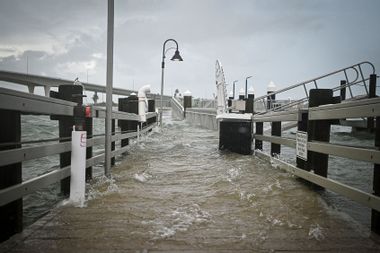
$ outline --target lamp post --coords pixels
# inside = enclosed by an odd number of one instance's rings
[[[161,99],[160,114],[160,125],[162,128],[162,120],[163,104],[163,100],[164,82],[164,77],[165,59],[165,55],[167,51],[165,50],[166,44],[167,42],[171,41],[175,43],[176,45],[176,50],[172,58],[170,59],[173,61],[183,61],[183,60],[178,50],[178,44],[176,40],[172,39],[167,39],[163,44],[162,62],[161,65],[162,70],[161,81],[161,96],[160,101]],[[169,47],[168,51],[170,49]]]
[[[238,80],[234,80],[233,83],[233,99],[235,99],[235,83],[239,81]]]
[[[248,98],[247,89],[247,83],[248,79],[252,77],[253,76],[247,76],[245,80],[245,98]]]

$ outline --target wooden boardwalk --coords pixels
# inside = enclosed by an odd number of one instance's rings
[[[380,242],[378,237],[349,224],[340,217],[318,207],[315,208],[317,222],[323,229],[323,235],[319,236],[317,230],[313,238],[310,234],[309,227],[284,228],[284,226],[268,226],[266,233],[262,234],[255,226],[254,222],[259,216],[254,213],[243,222],[230,219],[226,222],[221,216],[213,215],[213,221],[194,227],[188,226],[172,235],[154,237],[151,232],[140,220],[148,220],[155,217],[148,217],[149,204],[141,202],[139,194],[131,195],[126,193],[123,189],[104,196],[99,196],[88,202],[87,207],[81,208],[66,205],[58,207],[34,224],[25,229],[23,233],[17,235],[0,245],[0,252],[24,253],[51,252],[280,252],[310,252],[380,252]],[[219,204],[221,208],[232,215],[238,206],[235,199],[231,199]],[[211,198],[210,202],[218,201]],[[302,215],[301,212],[294,215]]]

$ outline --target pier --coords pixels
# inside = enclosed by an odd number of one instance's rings
[[[183,2],[177,7],[182,12],[166,12],[167,3],[117,3],[118,15],[128,10],[134,15],[119,16],[114,30],[114,0],[108,0],[107,16],[103,6],[93,3],[91,16],[81,15],[87,7],[41,3],[5,4],[4,20],[15,23],[3,34],[10,40],[0,43],[0,81],[8,83],[0,91],[0,253],[55,252],[380,252],[380,104],[378,75],[375,68],[379,64],[373,59],[347,64],[346,60],[365,58],[370,51],[375,57],[378,50],[371,43],[376,40],[360,31],[374,29],[367,24],[376,23],[373,2],[362,9],[350,3],[338,7],[331,4],[286,6],[276,2],[276,10],[255,2],[232,4],[209,3],[199,6]],[[135,90],[135,81],[150,81],[157,88],[157,79],[150,66],[157,54],[147,46],[165,34],[182,34],[180,44],[174,38],[165,38],[162,47],[160,95],[152,93],[150,84],[140,84]],[[295,64],[303,53],[306,61],[318,62],[328,69],[292,84],[278,84],[273,71],[286,72],[288,81],[291,68],[295,76],[307,71]],[[227,84],[228,69],[223,68],[219,58],[228,59],[232,72],[270,69],[271,74],[245,73],[245,84],[237,90],[238,79]],[[185,61],[186,70],[169,72],[168,84],[171,94],[165,90],[165,63],[170,51],[174,52],[170,60],[180,62]],[[361,48],[340,35],[350,34],[345,29],[350,26],[359,28],[356,37],[367,38],[364,54],[353,54]],[[338,63],[317,57],[315,52],[326,55],[341,47],[346,47],[337,56],[353,53]],[[106,68],[106,81],[102,84],[88,82],[89,71],[99,64],[98,74]],[[17,44],[51,21],[53,27],[46,26],[46,33],[37,34],[33,45]],[[20,29],[30,20],[12,21],[13,16],[30,18],[39,13],[38,25]],[[29,74],[29,53],[34,54],[43,68]],[[317,48],[313,42],[333,35],[338,37],[339,45],[326,40],[328,46]],[[113,88],[113,69],[131,76],[117,76],[120,87],[128,87],[130,79],[133,89]],[[118,33],[117,61],[114,68],[114,31]],[[344,16],[335,15],[334,8],[359,18],[353,21]],[[337,19],[344,20],[343,30],[335,33]],[[208,71],[209,59],[215,59],[215,72]],[[26,55],[26,74],[20,66],[20,59]],[[184,18],[172,25],[167,15]],[[227,13],[240,18],[236,23],[226,19]],[[106,35],[106,56],[102,50],[102,35]],[[134,46],[122,47],[131,38],[136,39]],[[2,62],[16,62],[19,68],[9,67]],[[85,71],[88,77],[85,83],[78,79]],[[196,48],[204,48],[202,53],[189,55]],[[66,72],[66,80],[52,76]],[[203,97],[192,96],[200,92],[207,84]],[[276,63],[266,66],[269,58],[275,58]],[[128,26],[128,40],[121,39]],[[205,99],[210,93],[209,86],[214,88],[211,99]],[[246,44],[260,45],[248,51]],[[101,25],[105,14],[107,21],[106,29]],[[308,15],[298,15],[304,7]],[[62,6],[71,17],[63,16]],[[206,27],[207,20],[212,20],[213,26]],[[248,88],[249,78],[256,84]],[[189,85],[183,93],[181,84]],[[270,43],[280,41],[284,47]],[[243,38],[237,39],[240,28]],[[107,98],[99,104],[102,94]],[[195,68],[189,68],[187,58]],[[18,73],[4,69],[19,69]],[[94,80],[104,82],[98,75]],[[74,69],[78,75],[71,78]],[[159,9],[160,16],[153,15]],[[46,71],[53,62],[55,66]]]
[[[0,252],[68,252],[72,251],[97,252],[216,252],[288,251],[293,252],[316,250],[323,252],[376,252],[380,248],[375,236],[370,236],[368,231],[361,231],[355,223],[343,216],[337,211],[327,208],[320,199],[319,194],[263,160],[232,153],[221,153],[217,152],[218,138],[217,132],[193,127],[185,122],[170,122],[170,111],[164,114],[166,124],[161,132],[155,132],[139,145],[131,146],[125,160],[112,169],[113,180],[103,179],[93,182],[91,189],[93,199],[87,201],[86,207],[80,208],[63,204],[54,209],[41,219],[1,245]]]
[[[159,102],[151,99],[143,122],[137,104],[139,100],[131,93],[125,98],[119,98],[118,111],[113,111],[112,147],[113,167],[111,177],[94,177],[92,167],[103,162],[104,153],[93,154],[89,148],[104,144],[104,135],[89,134],[87,144],[86,178],[88,182],[86,192],[87,199],[83,207],[76,206],[65,200],[31,225],[22,228],[22,197],[58,182],[63,196],[69,193],[70,160],[67,155],[70,150],[70,139],[60,131],[60,138],[36,141],[36,146],[26,147],[16,136],[3,142],[0,158],[2,168],[12,168],[3,175],[13,175],[22,162],[60,153],[60,168],[23,182],[20,176],[14,183],[0,190],[2,209],[10,213],[8,226],[16,233],[0,245],[0,252],[70,252],[74,251],[95,252],[113,251],[118,252],[204,252],[301,251],[317,250],[324,252],[377,252],[380,248],[380,242],[377,234],[379,203],[376,167],[379,163],[378,136],[379,98],[373,95],[350,100],[334,99],[332,89],[315,89],[307,90],[307,99],[277,103],[275,99],[284,91],[279,90],[254,99],[249,114],[239,111],[222,117],[234,120],[244,115],[244,120],[252,124],[252,137],[229,145],[244,145],[248,141],[254,155],[243,155],[222,151],[220,128],[217,109],[220,105],[215,101],[199,103],[187,92],[184,98],[172,97],[164,113],[163,126],[157,127],[157,114],[154,106]],[[50,115],[52,121],[58,120],[60,128],[63,124],[93,129],[90,119],[105,118],[105,110],[98,106],[83,106],[81,99],[82,86],[66,84],[58,87],[58,93],[53,92],[47,97],[0,88],[0,104],[2,112],[15,114],[16,119],[7,121],[12,127],[5,131],[21,131],[17,114]],[[329,134],[330,124],[340,124],[339,119],[364,118],[368,122],[371,117],[376,118],[368,130],[375,135],[375,147],[371,148],[329,143],[327,138],[308,129],[326,127],[312,124],[325,124]],[[362,191],[328,177],[328,154],[374,163],[374,193]],[[372,209],[371,228],[366,227],[326,205],[320,194],[328,189]],[[353,89],[358,82],[364,82],[372,91],[377,78],[372,69],[370,77],[362,80],[347,81],[342,88]],[[282,148],[296,148],[295,165],[281,158]],[[283,137],[283,132],[295,127],[310,137]],[[74,92],[68,101],[62,99],[67,91]],[[346,72],[346,67],[330,75]],[[292,87],[306,86],[307,81]],[[311,81],[316,87],[319,77]],[[232,138],[235,130],[226,133]],[[240,154],[241,149],[231,150]],[[12,207],[8,203],[20,203]],[[362,63],[348,67],[362,66]],[[225,107],[227,114],[230,108]],[[255,105],[264,103],[262,107]]]

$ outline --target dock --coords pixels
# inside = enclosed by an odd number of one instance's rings
[[[164,160],[158,159],[168,151],[159,148],[161,139],[150,136],[144,147],[132,147],[127,159],[112,169],[113,179],[95,183],[91,190],[97,195],[87,202],[85,207],[81,208],[66,204],[61,205],[14,237],[0,245],[0,252],[172,252],[352,252],[378,252],[380,248],[379,237],[346,217],[339,212],[326,207],[317,192],[277,169],[263,166],[266,162],[257,158],[255,162],[247,163],[248,157],[242,159],[239,155],[232,154],[208,155],[214,149],[206,146],[206,150],[198,150],[196,144],[205,144],[206,140],[195,136],[203,134],[211,135],[211,139],[206,141],[217,145],[217,136],[210,131],[196,129],[187,124],[182,128],[184,136],[176,136],[176,143],[189,143],[189,139],[194,140],[180,149],[177,144],[171,150],[171,158]],[[265,178],[265,170],[270,170],[273,178]],[[191,153],[191,159],[180,158],[186,152]],[[220,162],[227,163],[226,170],[220,167]],[[206,163],[201,166],[194,156]],[[164,138],[170,138],[168,133],[164,134]],[[228,160],[221,160],[224,156],[228,156]],[[286,194],[293,197],[284,199]],[[212,158],[214,165],[208,164]],[[175,163],[176,167],[166,165]]]
[[[4,88],[0,88],[0,116],[8,119],[1,125],[0,156],[1,176],[13,180],[3,180],[0,186],[0,208],[3,225],[0,252],[283,252],[380,252],[380,186],[379,182],[380,146],[380,98],[376,96],[377,77],[372,63],[362,62],[298,84],[257,97],[239,94],[239,100],[226,101],[224,75],[217,80],[224,101],[201,101],[192,98],[190,91],[183,97],[173,97],[162,99],[148,93],[149,87],[145,85],[137,92],[117,90],[118,94],[128,94],[118,99],[118,109],[111,112],[111,152],[109,156],[112,169],[97,177],[93,176],[94,166],[104,166],[105,134],[92,134],[96,119],[107,119],[105,108],[95,105],[83,105],[83,87],[100,91],[98,86],[71,84],[61,84],[53,78],[50,86],[57,85],[58,91],[49,91],[49,97]],[[84,206],[73,205],[65,199],[32,225],[23,227],[23,198],[54,184],[59,185],[63,197],[68,198],[71,190],[70,177],[74,177],[71,139],[72,129],[85,132],[81,139],[83,180],[87,182],[87,198]],[[371,164],[373,192],[362,190],[329,178],[329,155],[365,162]],[[374,136],[373,146],[356,146],[330,142],[331,125],[338,125],[350,118],[365,120],[365,130]],[[21,141],[21,115],[44,115],[56,122],[58,138]],[[364,226],[347,215],[326,204],[320,194],[329,190],[363,205],[372,213],[370,227]],[[22,181],[22,162],[59,155],[59,163],[53,168],[42,168],[41,175]],[[355,80],[343,80],[337,88],[322,89],[317,85],[320,79],[344,73],[350,68],[358,68]],[[296,88],[304,89],[306,96],[295,101],[275,100],[281,93]],[[25,75],[0,71],[0,78],[26,85]],[[367,91],[360,99],[356,97],[346,98],[343,91],[354,89],[358,83]],[[293,164],[280,158],[285,147],[296,150]],[[283,136],[284,131],[297,127],[297,133],[292,138]],[[365,66],[370,68],[369,78],[359,74]],[[239,138],[231,142],[221,142],[222,138],[235,138],[239,133]],[[34,80],[41,78],[48,82],[50,78],[33,76]],[[157,106],[170,110],[156,111]],[[164,115],[163,125],[157,125]],[[244,148],[232,148],[238,144]],[[196,103],[205,106],[197,108]],[[171,117],[179,119],[172,122]]]

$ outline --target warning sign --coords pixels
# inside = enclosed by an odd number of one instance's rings
[[[296,136],[296,153],[297,157],[306,161],[307,161],[307,143],[308,137],[307,132],[299,131],[297,131]]]

